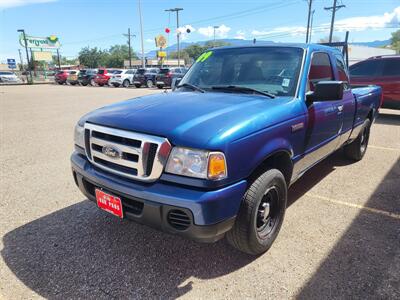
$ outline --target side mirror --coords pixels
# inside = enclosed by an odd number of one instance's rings
[[[183,78],[173,78],[171,84],[171,88],[173,92],[179,84],[182,79]]]
[[[314,91],[308,92],[306,95],[306,99],[308,102],[312,102],[329,101],[341,100],[343,97],[344,84],[343,81],[320,81],[314,85]]]

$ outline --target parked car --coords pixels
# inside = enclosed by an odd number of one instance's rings
[[[71,85],[74,85],[79,84],[78,78],[79,74],[80,71],[78,70],[71,70],[68,75],[67,79],[67,83]]]
[[[16,74],[12,72],[6,71],[0,71],[0,82],[3,83],[16,83],[20,82],[20,80]]]
[[[156,83],[156,86],[160,89],[164,88],[165,87],[171,87],[172,81],[175,78],[180,79],[183,77],[187,70],[186,68],[176,67],[172,67],[174,68],[161,68],[159,72],[155,79]]]
[[[155,79],[160,69],[156,68],[139,68],[134,76],[133,83],[135,87],[139,88],[143,86],[146,86],[150,88],[154,86],[155,84]]]
[[[110,78],[115,70],[113,70],[101,68],[102,69],[99,69],[94,79],[95,84],[99,85],[100,86],[108,85],[108,82]]]
[[[80,70],[78,78],[78,81],[81,85],[86,86],[89,84],[93,86],[95,86],[95,78],[97,74],[97,69],[83,69],[85,70]]]
[[[350,66],[351,81],[353,86],[378,85],[382,87],[383,93],[383,102],[382,107],[387,108],[400,109],[400,55],[389,55],[385,56],[379,56],[373,57]]]
[[[351,89],[342,53],[337,48],[311,44],[270,44],[270,45],[230,47],[209,50],[200,56],[173,92],[150,95],[100,108],[83,116],[76,124],[74,138],[75,150],[71,157],[73,178],[76,184],[87,198],[97,203],[98,207],[116,216],[136,221],[164,231],[206,242],[214,242],[226,235],[228,242],[241,251],[255,255],[268,251],[277,236],[283,221],[287,204],[288,187],[302,176],[306,176],[308,170],[337,150],[343,148],[347,159],[360,161],[366,153],[371,125],[377,117],[382,93],[379,86]]]
[[[136,72],[136,69],[128,69],[126,70],[118,70],[114,72],[109,81],[109,85],[113,85],[115,87],[123,86],[124,87],[128,87],[128,86],[133,84],[133,79]]]
[[[68,76],[70,71],[68,70],[59,70],[61,71],[57,71],[55,75],[55,82],[61,85],[66,83],[67,81]]]

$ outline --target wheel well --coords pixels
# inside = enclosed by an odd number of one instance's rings
[[[374,112],[372,108],[368,114],[367,118],[369,119],[372,124],[373,121],[373,114]]]
[[[285,151],[279,151],[267,157],[252,173],[250,177],[252,180],[256,178],[267,169],[273,168],[281,171],[285,178],[287,185],[289,185],[291,180],[293,169],[293,164],[289,153]]]

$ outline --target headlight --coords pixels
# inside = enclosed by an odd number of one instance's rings
[[[225,157],[222,152],[212,152],[201,150],[185,148],[175,147],[172,150],[167,163],[166,172],[185,176],[208,179],[215,180],[219,180],[227,177],[227,170]]]
[[[78,124],[75,126],[74,135],[74,141],[75,145],[76,145],[84,149],[85,148],[85,144],[84,133],[85,132],[84,127]]]

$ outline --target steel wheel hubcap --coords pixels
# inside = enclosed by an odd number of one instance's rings
[[[258,208],[256,220],[256,226],[259,237],[262,238],[269,234],[272,230],[276,222],[277,213],[278,209],[279,195],[277,187],[273,186],[267,190],[264,194],[263,198],[262,198]]]

